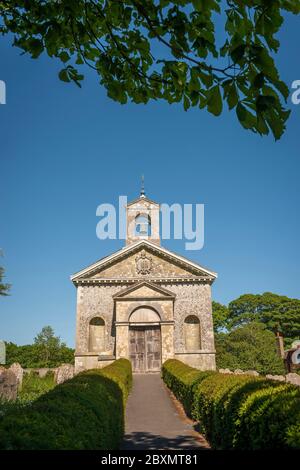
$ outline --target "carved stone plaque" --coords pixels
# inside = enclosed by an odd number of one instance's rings
[[[136,269],[138,274],[147,275],[145,274],[150,274],[152,270],[152,258],[146,254],[145,250],[141,250],[143,251],[137,256],[135,260],[136,262]]]

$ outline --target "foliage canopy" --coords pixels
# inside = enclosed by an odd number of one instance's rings
[[[34,341],[34,344],[30,345],[17,346],[16,344],[10,342],[6,342],[6,348],[7,364],[8,366],[16,362],[20,363],[22,367],[27,368],[56,367],[63,363],[74,363],[74,350],[66,346],[65,342],[61,342],[60,338],[55,336],[52,327],[46,325],[36,337]]]
[[[283,334],[287,348],[295,340],[300,338],[300,300],[268,292],[261,294],[245,294],[234,300],[229,303],[228,307],[217,302],[212,302],[213,311],[214,329],[216,333],[227,331],[231,331],[236,328],[252,322],[261,323],[270,331],[274,333],[278,330]]]
[[[268,292],[261,294],[246,294],[241,296],[237,299],[229,303],[228,309],[229,311],[228,322],[231,328],[248,323],[252,321],[263,323],[271,332],[281,331],[288,344],[294,339],[300,339],[300,300]]]
[[[58,58],[64,65],[58,77],[65,82],[75,82],[79,87],[84,77],[80,65],[88,66],[99,76],[100,84],[106,88],[109,97],[123,104],[130,100],[136,103],[146,103],[150,100],[165,100],[169,103],[181,102],[186,110],[192,107],[205,108],[215,116],[220,116],[225,103],[236,112],[237,117],[242,126],[262,135],[272,132],[276,140],[283,134],[290,111],[284,105],[290,91],[281,80],[273,57],[278,51],[280,44],[276,36],[283,23],[283,15],[287,12],[300,13],[300,0],[173,0],[76,0],[22,0],[12,1],[0,0],[2,23],[0,30],[3,34],[12,33],[14,45],[35,59],[45,52],[50,56]]]
[[[262,374],[284,374],[285,372],[282,359],[277,355],[275,338],[274,334],[267,330],[265,326],[258,323],[253,322],[249,324],[238,328],[227,334],[220,334],[216,336],[216,348],[217,352],[216,357],[218,368],[228,368],[232,370],[236,369],[249,370],[255,370]]]

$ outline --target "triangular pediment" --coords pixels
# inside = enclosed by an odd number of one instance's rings
[[[145,196],[137,198],[129,203],[128,203],[127,207],[129,207],[135,205],[145,205],[150,204],[154,205],[159,206],[159,204]]]
[[[134,285],[129,287],[130,288],[123,289],[113,296],[116,299],[122,299],[122,300],[135,298],[151,299],[155,298],[166,299],[166,298],[171,300],[175,298],[175,295],[171,292],[152,283],[145,281],[141,281]]]
[[[217,276],[217,274],[189,260],[147,240],[143,240],[132,244],[102,259],[72,276],[71,279],[74,282],[82,280],[121,279],[147,280],[156,279],[165,279],[202,277],[212,282]]]

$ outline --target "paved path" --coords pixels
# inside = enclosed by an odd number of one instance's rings
[[[204,438],[194,430],[193,423],[187,418],[173,398],[160,377],[160,374],[134,374],[133,389],[128,399],[126,413],[126,427],[124,439],[121,449],[126,450],[132,450],[141,449],[145,450],[154,449],[207,449],[208,446]]]

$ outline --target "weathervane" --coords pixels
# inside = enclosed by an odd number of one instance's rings
[[[142,175],[141,182],[141,188],[140,197],[143,197],[144,199],[145,195],[144,180],[144,175]]]

